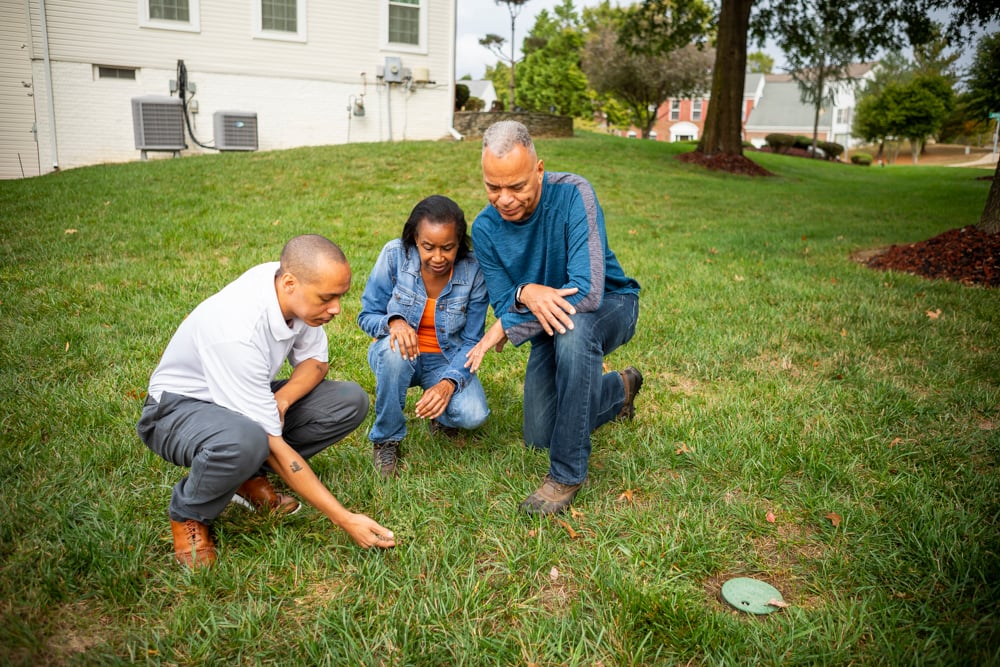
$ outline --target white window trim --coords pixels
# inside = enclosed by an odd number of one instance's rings
[[[692,100],[691,119],[693,121],[701,121],[703,114],[703,101],[699,99]]]
[[[429,0],[420,0],[419,6],[419,41],[417,45],[388,41],[389,7],[389,0],[382,0],[382,7],[380,21],[380,42],[382,50],[389,50],[397,52],[428,54],[427,41],[427,32],[429,5]]]
[[[170,21],[159,19],[151,19],[149,15],[149,0],[138,0],[138,6],[139,26],[143,28],[148,28],[190,32],[200,32],[200,0],[188,0],[190,18],[188,22]]]
[[[253,38],[292,42],[307,42],[306,21],[306,0],[296,0],[297,15],[296,19],[298,31],[294,33],[282,31],[266,30],[262,29],[262,13],[261,0],[253,0],[253,19],[252,34]]]
[[[670,102],[669,119],[671,121],[676,121],[680,120],[680,100],[676,99],[672,99]]]

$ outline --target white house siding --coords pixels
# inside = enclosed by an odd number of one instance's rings
[[[139,27],[139,0],[45,0],[55,96],[59,167],[66,168],[102,162],[135,160],[141,156],[134,143],[131,98],[146,95],[169,95],[169,81],[177,77],[177,60],[184,60],[188,81],[196,85],[197,114],[191,114],[196,139],[211,145],[215,110],[257,113],[259,150],[351,142],[442,138],[449,133],[453,107],[454,0],[428,0],[426,50],[381,48],[384,1],[357,3],[346,0],[306,0],[306,42],[259,39],[253,36],[253,0],[201,0],[199,33]],[[34,44],[35,104],[43,171],[52,160],[47,108],[45,72],[41,56],[41,25],[38,0],[29,0]],[[406,69],[426,68],[435,84],[385,86],[375,75],[387,56],[399,57]],[[99,79],[96,65],[136,68],[136,80]],[[347,114],[350,99],[363,97],[366,114],[361,117]],[[189,139],[187,154],[203,151]],[[18,177],[4,170],[3,177]]]
[[[35,123],[29,35],[25,0],[0,0],[0,176],[7,178],[19,178],[23,176],[35,176],[39,174],[38,153],[33,131]]]

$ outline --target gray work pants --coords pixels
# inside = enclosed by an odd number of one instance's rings
[[[139,437],[152,451],[170,463],[190,468],[189,474],[174,485],[168,512],[171,519],[177,521],[193,519],[207,524],[221,514],[240,485],[251,477],[271,470],[265,463],[269,453],[268,436],[261,426],[245,416],[215,404],[164,391],[159,402],[148,397],[137,426]],[[353,432],[367,416],[369,405],[368,394],[357,383],[324,380],[308,394],[291,406],[286,413],[282,434],[285,441],[301,455],[307,459]],[[272,392],[276,390],[286,381],[272,382]]]

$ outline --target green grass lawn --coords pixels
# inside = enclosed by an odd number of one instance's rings
[[[642,283],[639,329],[633,341],[607,360],[613,368],[635,365],[646,375],[634,423],[604,427],[595,434],[590,479],[571,514],[548,520],[518,515],[517,506],[547,471],[547,458],[522,447],[520,395],[527,346],[487,357],[481,373],[493,413],[485,427],[457,445],[431,436],[413,420],[402,478],[384,483],[373,469],[365,427],[312,461],[339,500],[395,530],[399,547],[367,553],[310,507],[288,518],[261,517],[230,507],[215,524],[221,562],[211,572],[190,573],[174,565],[166,510],[171,486],[183,472],[147,451],[134,432],[149,375],[176,326],[195,305],[254,264],[275,259],[285,241],[296,233],[324,233],[344,247],[356,273],[341,317],[329,326],[332,376],[357,380],[374,394],[364,336],[355,323],[364,282],[382,244],[397,235],[412,205],[432,192],[450,195],[473,217],[484,203],[476,142],[371,144],[198,157],[93,167],[0,185],[0,448],[0,664],[552,665],[757,664],[996,664],[1000,659],[1000,353],[1000,295],[993,290],[872,271],[851,260],[852,251],[924,239],[977,221],[989,189],[977,170],[898,166],[878,170],[754,153],[776,177],[761,180],[711,173],[673,159],[680,146],[586,134],[537,144],[548,169],[575,171],[592,180],[606,213],[610,241],[627,272]],[[743,575],[777,586],[791,607],[759,618],[736,611],[718,599],[722,582]]]

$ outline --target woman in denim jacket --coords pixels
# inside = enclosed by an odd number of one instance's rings
[[[460,429],[474,429],[483,424],[489,413],[483,388],[478,378],[466,368],[466,356],[483,335],[488,302],[486,286],[467,233],[467,225],[462,209],[449,198],[434,194],[415,205],[399,238],[385,244],[369,277],[362,297],[358,325],[374,339],[368,350],[368,360],[376,379],[375,419],[368,437],[372,441],[374,463],[383,477],[396,476],[401,442],[407,432],[404,411],[408,387],[419,386],[425,391],[415,406],[416,417],[429,419],[430,431],[454,437]]]

